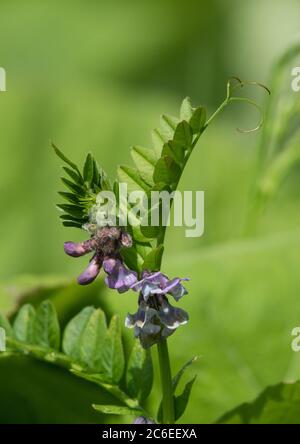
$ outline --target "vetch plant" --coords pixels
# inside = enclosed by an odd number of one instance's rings
[[[113,192],[119,209],[131,210],[133,205],[120,200],[118,194],[119,184],[126,184],[129,192],[142,191],[148,195],[153,191],[167,192],[171,195],[171,204],[181,176],[200,137],[216,117],[232,102],[245,102],[261,110],[255,102],[247,98],[234,95],[237,90],[251,83],[266,88],[256,82],[246,82],[233,77],[228,81],[226,98],[216,111],[207,119],[204,107],[193,107],[188,97],[182,103],[179,117],[161,116],[161,127],[152,131],[153,148],[132,147],[131,154],[136,167],[124,165],[118,167],[118,177],[113,184],[91,154],[87,155],[82,171],[53,144],[55,152],[64,161],[62,182],[68,190],[59,193],[68,203],[57,204],[62,213],[60,217],[64,226],[85,229],[87,239],[79,243],[67,240],[64,245],[65,254],[75,258],[90,255],[88,264],[77,280],[79,285],[87,285],[93,282],[102,270],[107,287],[120,293],[130,292],[137,301],[136,312],[128,314],[124,321],[125,326],[133,330],[135,341],[130,355],[126,363],[121,338],[121,330],[118,316],[113,316],[108,325],[104,311],[87,306],[69,322],[62,334],[54,308],[49,301],[44,301],[36,310],[28,304],[20,308],[12,327],[5,318],[1,318],[0,325],[6,331],[8,353],[25,353],[46,361],[65,367],[78,376],[101,386],[111,393],[117,401],[116,405],[92,405],[101,413],[136,416],[135,423],[146,424],[157,422],[173,424],[184,414],[195,379],[195,375],[178,395],[178,385],[186,369],[195,361],[195,357],[186,363],[176,375],[172,376],[167,340],[180,327],[188,324],[189,314],[181,307],[188,292],[188,280],[193,276],[177,277],[168,276],[161,270],[166,229],[162,219],[162,205],[159,206],[159,224],[154,226],[136,223],[124,225],[120,220],[120,212],[113,210],[114,214],[106,214],[105,223],[99,223],[99,193],[106,191]],[[153,380],[151,349],[156,344],[158,351],[162,399],[159,407],[150,406],[150,412],[145,407],[145,401],[151,392]],[[147,208],[147,217],[151,220],[151,211],[157,211],[157,207]],[[256,128],[239,131],[247,132],[257,130],[262,123],[262,119]],[[110,216],[114,216],[116,223],[112,225]],[[138,220],[137,212],[133,213]]]

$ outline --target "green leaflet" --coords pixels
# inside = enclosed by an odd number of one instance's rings
[[[185,410],[188,403],[192,388],[196,378],[196,376],[185,385],[183,392],[179,395],[175,397],[175,392],[182,376],[189,366],[196,362],[199,357],[195,356],[185,363],[178,372],[175,376],[172,381],[174,397],[174,402],[175,420],[179,419],[183,414]],[[159,423],[162,421],[162,403],[160,403],[157,415]]]
[[[176,129],[177,124],[179,123],[179,119],[175,117],[167,115],[162,115],[160,121],[161,128],[163,133],[168,139],[172,139],[174,134],[174,132]]]
[[[127,367],[126,378],[126,382],[127,392],[134,398],[136,398],[141,401],[145,400],[149,395],[151,391],[153,383],[153,368],[150,350],[145,350],[141,345],[139,341],[135,340],[134,345],[129,358]]]
[[[160,129],[156,128],[157,129],[152,130],[151,134],[153,146],[154,146],[154,150],[159,158],[161,155],[163,145],[167,142],[168,142],[168,138],[164,135]]]
[[[99,309],[94,309],[94,307],[86,307],[70,321],[66,327],[63,338],[63,351],[74,360],[84,364],[95,371],[102,370],[101,362],[99,362],[99,356],[101,353],[101,348],[104,344],[104,340],[106,332],[106,321],[104,313]]]
[[[173,379],[173,385],[174,391],[175,391],[181,378],[186,370],[187,370],[189,366],[196,362],[198,360],[198,356],[195,356],[192,358],[184,364],[178,372]]]
[[[80,172],[76,164],[69,160],[55,145],[55,144],[52,143],[52,146],[57,156],[60,158],[74,170],[77,171],[78,175],[81,176]]]
[[[196,108],[192,107],[188,98],[183,101],[181,106],[180,119],[176,117],[166,115],[162,115],[160,121],[161,128],[152,130],[152,138],[154,150],[137,146],[132,148],[131,153],[136,169],[127,165],[118,167],[118,178],[120,182],[127,183],[128,192],[137,191],[141,191],[146,192],[149,197],[152,191],[157,191],[165,189],[169,191],[176,190],[181,174],[187,158],[190,154],[200,134],[204,127],[206,117],[204,108],[200,107]],[[131,228],[134,240],[140,242],[152,241],[158,238],[162,227],[153,227],[149,224]],[[150,208],[146,217],[151,220],[151,214],[152,208]]]
[[[63,424],[90,423],[98,424],[114,418],[108,418],[95,411],[91,406],[92,402],[99,404],[112,404],[116,403],[115,397],[102,388],[80,379],[64,369],[57,366],[47,364],[20,354],[7,356],[7,353],[0,353],[1,404],[0,419],[1,425],[13,422],[17,424]]]
[[[118,386],[124,372],[124,355],[119,320],[117,316],[113,316],[107,329],[105,316],[102,310],[91,307],[84,308],[78,315],[71,319],[64,332],[62,345],[64,353],[60,352],[60,333],[55,310],[50,301],[44,300],[35,311],[31,305],[27,304],[21,307],[15,318],[13,330],[4,316],[0,315],[0,326],[5,328],[7,335],[7,353],[2,355],[3,359],[15,354],[24,354],[40,360],[66,368],[76,375],[100,386],[106,390],[117,399],[128,407],[134,409],[139,408],[139,403]],[[144,361],[148,363],[144,368],[149,368],[149,361]]]
[[[161,229],[160,227],[156,226],[152,226],[149,224],[148,226],[144,225],[141,226],[141,232],[145,237],[149,239],[153,239],[157,238]]]
[[[76,194],[72,193],[64,192],[58,192],[58,194],[64,198],[66,200],[71,203],[76,205],[79,204],[79,200]]]
[[[151,244],[149,243],[141,243],[135,242],[133,246],[130,248],[124,248],[121,250],[121,254],[125,262],[129,268],[133,270],[137,270],[141,271],[142,270],[145,259],[147,256],[152,250]]]
[[[67,167],[63,166],[62,168],[70,177],[77,185],[84,185],[84,181],[81,175],[72,169],[71,169]]]
[[[92,156],[91,153],[88,153],[88,154],[85,161],[83,169],[83,177],[85,182],[87,182],[92,185],[93,181],[94,171],[94,161]]]
[[[102,375],[96,374],[86,373],[82,371],[75,369],[71,369],[71,372],[77,376],[83,379],[91,382],[105,389],[117,399],[126,405],[131,408],[135,408],[139,406],[138,400],[132,398],[126,393],[123,390],[122,391],[118,385],[109,383],[103,379]]]
[[[201,106],[196,108],[193,108],[189,97],[188,97],[183,100],[180,111],[180,116],[181,120],[184,120],[189,123],[193,131],[193,133],[198,133],[201,131],[205,124],[206,120],[206,112],[205,108]]]
[[[119,318],[115,314],[112,318],[105,338],[104,347],[102,351],[102,359],[104,370],[104,375],[110,380],[114,382],[119,382],[123,374],[124,368],[124,356]]]
[[[6,317],[0,313],[0,327],[4,329],[6,333],[6,336],[13,336],[13,330],[10,324],[10,323]]]
[[[189,121],[189,123],[192,129],[194,134],[200,133],[204,126],[206,121],[206,112],[205,108],[201,107],[199,107],[195,109],[192,116]]]
[[[185,99],[182,104],[179,118],[167,115],[162,115],[160,121],[161,128],[152,130],[154,150],[138,146],[132,147],[131,154],[136,168],[125,165],[119,166],[117,172],[119,182],[127,184],[128,192],[141,191],[148,195],[153,190],[168,188],[170,191],[176,189],[185,161],[185,157],[193,148],[194,135],[200,132],[205,122],[205,112],[203,108],[192,108],[189,99]],[[70,192],[61,191],[59,194],[69,203],[56,205],[65,213],[61,216],[64,226],[80,228],[90,220],[91,208],[96,204],[96,197],[100,190],[112,190],[110,183],[105,174],[98,166],[91,153],[87,154],[81,175],[77,166],[64,155],[57,147],[53,146],[56,153],[67,165],[62,168],[69,177],[61,179]],[[142,243],[156,239],[159,235],[160,227],[138,226],[133,226],[132,233],[135,241]],[[113,189],[117,195],[116,182]]]
[[[63,166],[63,170],[68,174],[69,178],[62,177],[61,180],[71,193],[62,191],[58,193],[71,204],[58,204],[57,207],[65,213],[63,216],[64,220],[63,225],[79,228],[89,220],[88,216],[90,208],[95,204],[97,193],[102,190],[110,190],[111,188],[109,181],[104,173],[97,164],[91,153],[88,153],[83,168],[83,173],[81,174],[77,166],[72,162],[57,148],[53,146],[56,153],[69,167]]]
[[[186,97],[183,101],[180,108],[180,119],[189,122],[189,121],[193,114],[194,108],[192,107],[191,100],[189,97]]]
[[[29,316],[29,322],[27,319],[27,332],[30,338],[31,330],[31,320],[32,322],[33,338],[34,344],[47,348],[52,348],[58,350],[60,346],[60,329],[58,321],[56,312],[53,305],[49,300],[44,300],[39,306],[34,317],[31,310],[31,319]]]
[[[67,213],[71,216],[79,219],[80,220],[84,220],[84,209],[79,206],[71,204],[57,204],[57,207],[61,210],[62,210],[66,213]]]
[[[134,168],[129,166],[123,165],[124,166],[119,166],[117,171],[119,182],[124,183],[126,183],[128,188],[128,193],[136,191],[140,191],[149,192],[150,188],[142,178],[140,175],[138,170]]]
[[[260,193],[266,198],[270,198],[274,196],[284,179],[295,165],[300,162],[300,154],[299,145],[300,135],[291,139],[287,145],[284,150],[277,154],[265,170],[263,175],[260,179],[258,186]]]
[[[95,309],[92,307],[86,307],[74,318],[70,321],[65,330],[63,340],[63,351],[74,360],[85,366],[89,371],[96,372],[102,375],[107,381],[118,382],[122,376],[124,368],[124,362],[123,349],[121,339],[121,334],[119,322],[116,316],[112,318],[109,328],[107,330],[105,314],[101,309]]]

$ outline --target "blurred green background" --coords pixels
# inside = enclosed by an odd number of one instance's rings
[[[61,284],[65,278],[73,280],[85,265],[85,260],[71,261],[63,252],[63,241],[84,239],[84,233],[61,227],[56,207],[61,162],[56,159],[49,145],[53,141],[74,161],[81,163],[89,149],[111,177],[115,177],[116,165],[129,161],[129,146],[136,144],[150,146],[150,130],[156,126],[161,113],[177,114],[182,98],[190,96],[194,104],[203,104],[211,114],[224,98],[227,78],[232,75],[269,84],[272,65],[282,52],[295,41],[299,32],[300,3],[296,0],[254,0],[247,2],[235,0],[146,0],[34,1],[0,0],[0,65],[7,71],[7,92],[0,94],[0,179],[1,229],[0,310],[10,313],[21,298],[30,295],[53,296],[63,322],[81,306],[93,302],[124,315],[135,308],[135,294],[116,295],[93,284],[89,290]],[[258,115],[245,105],[231,106],[209,129],[195,150],[180,185],[181,189],[205,190],[205,235],[198,239],[185,238],[183,228],[169,228],[163,268],[172,275],[190,276],[189,293],[181,305],[190,312],[190,324],[177,332],[170,340],[174,371],[195,353],[202,356],[197,367],[199,374],[189,406],[183,418],[184,422],[209,422],[243,401],[250,401],[266,386],[284,380],[292,380],[300,376],[300,358],[290,350],[290,330],[300,323],[298,304],[300,280],[298,269],[300,256],[300,190],[299,167],[294,167],[259,221],[256,233],[246,238],[242,236],[260,132],[247,135],[236,132],[234,128],[255,126]],[[61,412],[56,409],[60,399],[53,400],[53,391],[42,391],[49,383],[59,394],[74,392],[77,382],[50,372],[49,368],[37,363],[13,361],[0,364],[0,422],[56,422],[97,421],[99,417],[89,410],[88,403],[70,413],[84,398],[95,401],[89,384],[81,383],[74,401]],[[286,68],[286,85],[289,89],[291,66],[300,66],[300,54],[294,64]],[[159,385],[153,392],[153,400],[159,397]],[[62,277],[57,290],[54,276]],[[257,100],[266,103],[262,92]]]

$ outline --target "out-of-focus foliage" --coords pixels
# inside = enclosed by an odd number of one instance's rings
[[[281,384],[268,388],[252,403],[242,405],[233,410],[219,419],[218,423],[233,424],[299,424],[300,422],[299,414],[300,406],[300,382],[292,384]]]

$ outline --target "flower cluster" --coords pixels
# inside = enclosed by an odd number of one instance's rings
[[[117,289],[120,294],[126,291],[137,281],[137,273],[126,268],[122,261],[120,254],[121,247],[131,247],[132,243],[131,236],[119,227],[108,227],[96,228],[92,234],[92,238],[81,243],[65,242],[64,247],[64,251],[69,255],[73,257],[79,257],[91,252],[94,252],[88,266],[82,274],[76,279],[80,285],[87,285],[94,281],[98,275],[102,266],[107,275],[106,280],[107,287]]]
[[[182,309],[173,307],[168,301],[167,294],[172,296],[177,301],[188,292],[180,282],[187,280],[187,278],[182,279],[178,278],[169,280],[167,276],[159,272],[152,273],[147,271],[143,271],[141,280],[132,285],[133,290],[139,291],[138,310],[135,314],[128,314],[125,321],[125,325],[129,328],[134,328],[134,335],[139,338],[141,343],[144,348],[150,347],[171,335],[181,325],[188,323],[188,314]]]
[[[171,280],[165,275],[160,272],[150,272],[146,270],[142,272],[141,280],[139,280],[136,272],[128,269],[123,263],[120,253],[121,247],[132,247],[132,237],[120,227],[108,227],[96,228],[92,233],[89,228],[92,238],[80,243],[68,242],[64,243],[64,249],[67,254],[73,257],[80,257],[90,252],[94,253],[87,268],[77,279],[80,285],[86,285],[94,281],[102,267],[106,274],[105,283],[110,289],[115,289],[121,294],[131,289],[139,293],[138,304],[138,311],[134,314],[128,314],[124,324],[129,328],[133,328],[135,336],[138,337],[143,347],[148,348],[171,335],[179,326],[188,323],[188,314],[182,309],[173,307],[169,302],[167,295],[171,296],[177,301],[188,292],[180,282],[188,280],[187,278],[175,278]]]

